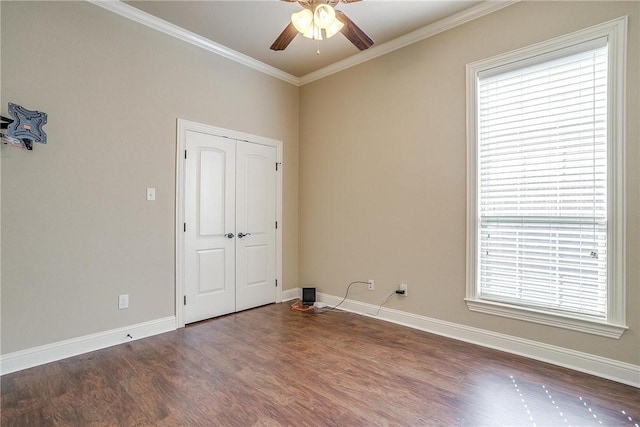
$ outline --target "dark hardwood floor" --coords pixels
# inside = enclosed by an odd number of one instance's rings
[[[319,315],[290,311],[288,304],[275,304],[196,324],[180,330],[132,342],[7,375],[1,378],[1,426],[84,426],[99,425],[148,426],[268,426],[275,425],[308,426],[440,425],[571,426],[640,426],[640,389],[565,369],[354,314],[335,311]]]

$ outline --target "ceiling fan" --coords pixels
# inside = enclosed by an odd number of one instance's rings
[[[299,12],[293,13],[289,24],[273,43],[270,48],[275,51],[284,50],[299,33],[308,38],[319,40],[331,37],[340,31],[358,50],[366,50],[374,44],[373,40],[342,12],[333,8],[341,1],[346,4],[361,0],[299,0],[298,2],[304,9]],[[297,0],[283,0],[291,3]]]

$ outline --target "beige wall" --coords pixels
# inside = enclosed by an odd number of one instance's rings
[[[409,284],[409,297],[392,299],[386,306],[412,313],[543,342],[640,365],[640,280],[639,129],[640,2],[568,2],[523,2],[301,88],[300,107],[300,284],[317,286],[321,292],[342,296],[349,281],[376,279],[376,291],[368,292],[362,284],[349,297],[372,304],[380,301],[403,280]],[[471,312],[465,306],[466,133],[465,64],[622,16],[629,14],[627,94],[627,309],[628,331],[618,340]]]
[[[176,119],[182,118],[284,141],[283,269],[285,286],[297,286],[297,238],[298,88],[145,27],[85,2],[2,2],[2,95],[0,103],[5,114],[8,101],[48,113],[48,145],[37,144],[31,153],[2,146],[2,354],[31,347],[174,315],[174,250]],[[130,309],[117,310],[117,295],[130,294]],[[156,187],[157,201],[145,201],[145,187]]]

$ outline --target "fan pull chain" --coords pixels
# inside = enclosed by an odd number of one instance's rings
[[[319,40],[317,40],[317,48],[316,55],[318,55],[319,57],[320,53],[319,44]]]

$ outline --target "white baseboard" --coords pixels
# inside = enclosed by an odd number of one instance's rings
[[[289,301],[297,298],[301,298],[302,294],[302,289],[300,288],[292,288],[294,289],[283,290],[282,293],[282,302]]]
[[[377,315],[378,306],[353,300],[347,299],[340,305],[340,309],[398,324],[466,342],[522,356],[575,370],[636,387],[640,387],[640,366],[548,344],[436,319],[388,308],[382,307]],[[327,294],[317,293],[318,301],[334,306],[340,302],[343,298]],[[286,291],[292,295],[295,295],[294,289]],[[302,292],[298,288],[298,295]]]
[[[120,328],[44,345],[6,354],[0,356],[0,374],[2,375],[59,360],[134,340],[171,331],[176,329],[176,320],[175,315]]]

